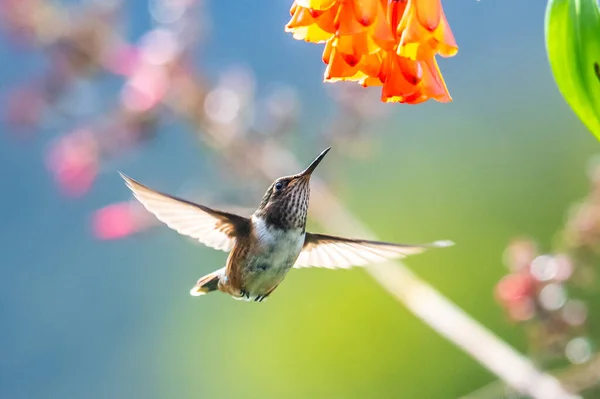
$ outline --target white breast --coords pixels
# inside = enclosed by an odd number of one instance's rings
[[[302,249],[304,242],[305,234],[301,229],[283,230],[269,227],[262,218],[252,216],[251,220],[258,242],[255,252],[247,259],[248,264],[245,266],[249,272],[246,276],[245,285],[244,289],[250,294],[250,298],[266,294],[279,284],[285,277],[288,271],[292,268]]]
[[[252,216],[251,218],[261,249],[265,256],[264,261],[269,261],[276,268],[282,267],[287,268],[291,267],[300,253],[304,244],[305,234],[301,229],[293,229],[285,230],[269,227],[261,217]],[[293,263],[290,265],[290,260]]]

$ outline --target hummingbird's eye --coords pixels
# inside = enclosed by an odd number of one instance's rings
[[[278,181],[275,185],[275,190],[278,191],[282,190],[285,186],[285,183],[282,181]]]

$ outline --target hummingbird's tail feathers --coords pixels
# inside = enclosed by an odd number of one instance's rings
[[[202,277],[198,280],[194,287],[190,291],[191,296],[199,296],[204,295],[210,292],[218,290],[219,280],[224,276],[225,268],[223,268]]]

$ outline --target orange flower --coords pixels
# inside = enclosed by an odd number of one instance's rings
[[[441,0],[295,0],[290,11],[292,17],[285,29],[296,39],[316,43],[326,43],[322,59],[327,65],[324,78],[326,82],[345,80],[358,82],[364,86],[382,86],[382,102],[420,103],[432,99],[448,103],[451,99],[435,59],[436,54],[446,57],[455,55],[458,50],[441,5]]]

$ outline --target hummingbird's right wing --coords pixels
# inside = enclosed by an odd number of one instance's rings
[[[189,236],[210,247],[220,250],[227,251],[231,250],[237,236],[241,233],[248,230],[250,225],[249,219],[238,215],[213,209],[152,190],[125,175],[120,173],[129,188],[140,203],[159,220],[182,235]]]
[[[402,258],[408,255],[419,254],[430,248],[453,246],[452,241],[438,241],[430,244],[414,245],[408,245],[357,239],[352,239],[321,234],[307,233],[303,248],[294,266],[295,268],[310,267],[321,267],[333,269],[340,268],[349,268],[353,266],[361,266],[393,259]]]

